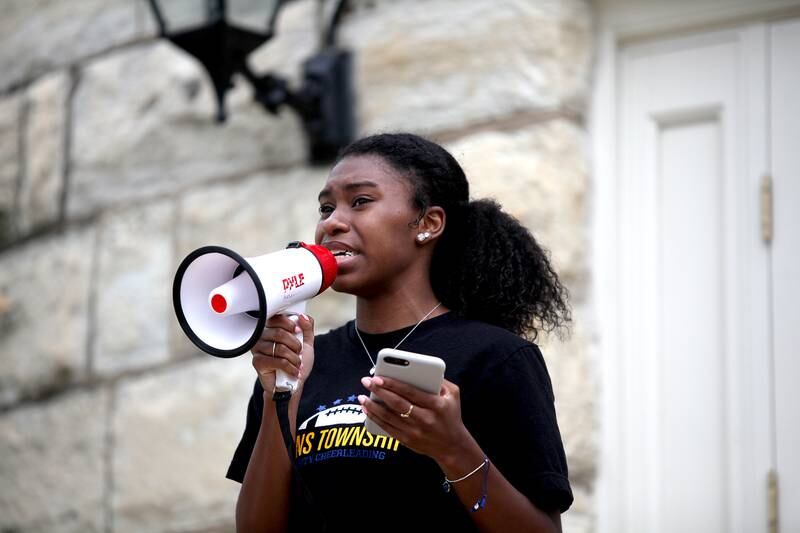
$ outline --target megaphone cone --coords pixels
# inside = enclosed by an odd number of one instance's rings
[[[235,357],[248,351],[259,338],[267,318],[267,299],[258,275],[248,261],[232,250],[216,246],[206,246],[191,252],[183,261],[177,270],[173,287],[173,302],[177,318],[183,330],[191,341],[202,350],[217,357]],[[234,278],[248,279],[251,287],[250,300],[254,302],[250,313],[218,313],[210,302],[215,291]]]
[[[214,312],[221,315],[231,315],[251,311],[258,311],[258,305],[257,292],[255,288],[253,280],[247,273],[243,272],[224,284],[212,290],[209,295],[209,304]]]
[[[217,357],[234,357],[249,351],[259,339],[267,319],[276,314],[296,315],[304,312],[307,301],[326,289],[334,281],[337,271],[337,263],[331,252],[322,246],[299,243],[290,243],[287,249],[256,257],[244,258],[232,250],[217,246],[206,246],[191,252],[181,263],[177,270],[173,286],[173,302],[177,318],[183,330],[192,342],[202,350]],[[280,373],[275,386],[292,388],[294,380]]]

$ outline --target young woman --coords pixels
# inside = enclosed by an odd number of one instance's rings
[[[533,236],[491,200],[469,201],[468,181],[456,160],[441,146],[411,134],[380,134],[360,140],[344,149],[319,195],[319,219],[314,240],[335,252],[339,272],[332,289],[357,297],[356,319],[315,339],[312,319],[301,316],[297,327],[285,317],[272,318],[252,354],[258,377],[248,409],[247,426],[226,476],[243,483],[235,512],[238,531],[511,531],[560,532],[560,515],[572,502],[565,457],[554,410],[554,395],[542,355],[534,342],[540,330],[561,330],[569,320],[566,292]],[[379,350],[387,347],[437,356],[446,362],[445,382],[438,394],[430,394],[393,379],[369,376]],[[272,397],[275,369],[279,368],[300,376],[300,385],[289,403],[290,422],[296,438],[296,478],[282,439]],[[392,437],[374,436],[364,430],[364,417],[370,417]],[[302,345],[293,335],[296,327],[304,333]],[[369,400],[374,392],[384,403]]]

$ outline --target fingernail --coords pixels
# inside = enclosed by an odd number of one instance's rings
[[[362,385],[366,388],[369,389],[371,385],[371,379],[368,377],[363,377],[361,380]]]
[[[295,326],[294,331],[296,333],[301,333],[302,331],[300,327],[299,326]]]
[[[358,398],[358,400],[361,405],[365,404],[367,397],[364,395],[359,395]]]
[[[375,385],[382,386],[384,385],[384,382],[382,378],[375,376],[377,377],[372,378],[372,379]]]
[[[309,321],[309,319],[307,315],[303,314],[300,315],[300,316],[307,321]]]

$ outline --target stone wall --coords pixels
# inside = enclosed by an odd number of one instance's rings
[[[248,357],[222,361],[198,352],[178,329],[169,295],[176,266],[190,250],[210,242],[232,247],[247,256],[282,247],[288,240],[311,239],[316,217],[314,198],[328,171],[305,164],[305,142],[300,123],[293,114],[267,115],[253,103],[243,82],[228,95],[229,121],[217,126],[212,91],[196,62],[156,36],[145,0],[7,0],[0,25],[0,451],[0,531],[113,532],[231,530],[238,486],[223,476],[242,429],[253,376]],[[560,424],[569,458],[576,503],[564,517],[565,531],[593,531],[592,491],[595,474],[595,380],[589,364],[587,221],[589,187],[584,118],[590,84],[592,16],[585,0],[381,0],[359,1],[344,18],[339,41],[355,51],[360,133],[407,129],[442,141],[463,164],[476,196],[492,196],[525,223],[551,252],[556,268],[571,290],[575,320],[570,340],[544,339],[542,345],[556,389]],[[282,11],[276,38],[254,54],[251,63],[257,71],[275,70],[296,80],[299,65],[315,48],[317,4],[310,0],[295,0]],[[330,291],[310,304],[320,332],[354,316],[353,300]]]

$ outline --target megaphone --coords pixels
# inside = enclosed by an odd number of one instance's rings
[[[259,339],[267,319],[277,314],[286,314],[296,322],[298,314],[304,313],[307,301],[328,288],[333,282],[337,273],[337,262],[332,253],[323,246],[292,242],[283,250],[255,257],[244,258],[232,250],[217,246],[206,246],[191,252],[181,263],[176,273],[173,286],[173,303],[177,318],[184,332],[197,347],[213,356],[227,358],[238,356],[250,350]],[[279,370],[276,375],[276,390],[295,390],[298,379]],[[295,335],[302,343],[302,334]]]

